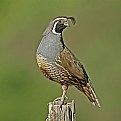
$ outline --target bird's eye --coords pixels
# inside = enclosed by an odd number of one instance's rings
[[[60,23],[62,23],[60,19],[59,22]]]

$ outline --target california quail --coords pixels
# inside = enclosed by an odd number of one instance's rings
[[[46,77],[53,81],[58,83],[62,85],[63,92],[62,99],[65,99],[66,95],[65,95],[68,88],[68,86],[74,85],[77,89],[84,93],[93,104],[99,107],[100,107],[100,105],[93,87],[87,74],[85,70],[83,65],[80,62],[74,55],[65,45],[63,39],[62,32],[65,28],[69,26],[69,20],[71,20],[74,25],[76,21],[74,17],[58,16],[60,17],[57,17],[50,22],[48,26],[45,30],[42,36],[42,39],[37,49],[36,53],[36,57],[38,65],[40,69]]]

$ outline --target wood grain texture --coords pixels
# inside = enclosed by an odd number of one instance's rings
[[[76,121],[75,110],[75,105],[74,100],[70,103],[66,103],[61,105],[61,104],[60,100],[56,100],[58,101],[49,102],[49,110],[48,119],[47,117],[46,121]]]

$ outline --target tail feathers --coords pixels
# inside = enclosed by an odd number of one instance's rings
[[[102,107],[101,106],[99,102],[98,99],[95,99],[95,102],[92,102],[94,106]]]
[[[83,92],[88,98],[90,101],[91,102],[92,102],[94,106],[101,107],[99,102],[96,96],[96,94],[92,86],[88,83],[87,82],[86,86],[82,85],[80,86],[76,86],[76,88]]]

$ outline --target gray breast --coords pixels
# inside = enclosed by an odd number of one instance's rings
[[[64,44],[62,39],[61,34],[59,34],[57,35],[50,32],[50,33],[44,36],[43,37],[37,49],[37,52],[35,53],[40,54],[46,58],[50,60],[51,60],[55,59],[56,55],[57,57],[63,49],[64,48]]]

